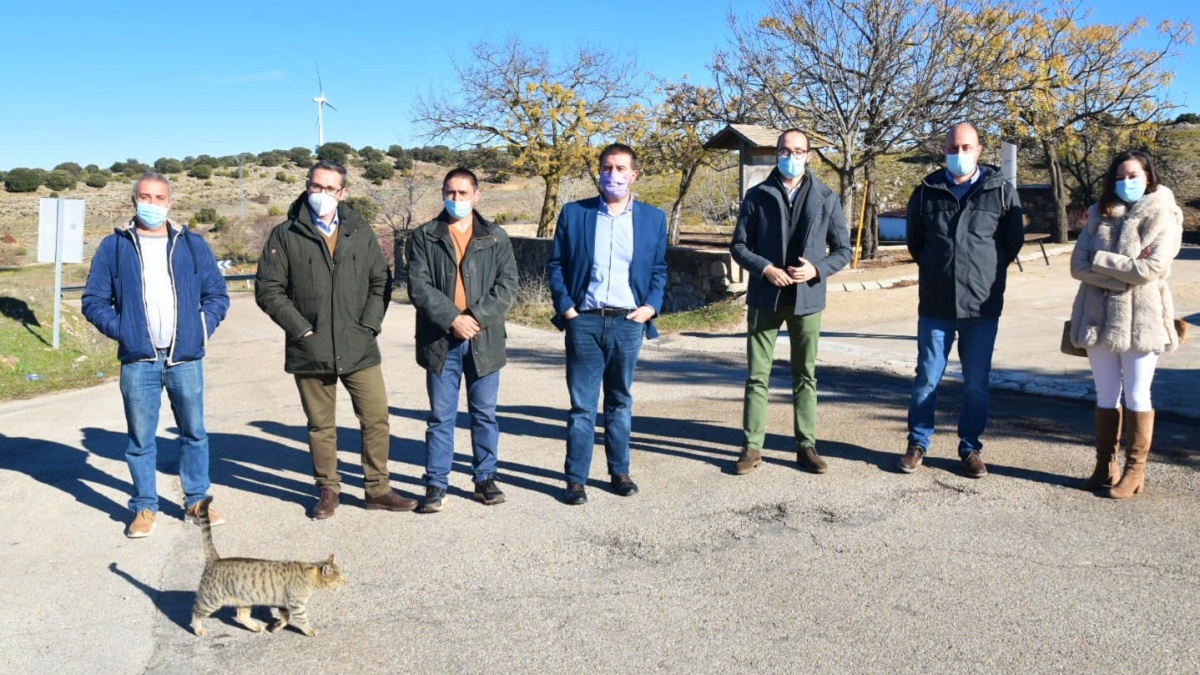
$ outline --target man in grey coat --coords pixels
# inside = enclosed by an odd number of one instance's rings
[[[780,324],[787,324],[790,345],[793,388],[793,422],[798,466],[814,473],[824,473],[828,467],[816,452],[816,387],[815,366],[822,312],[826,304],[826,280],[849,262],[851,252],[848,232],[838,196],[814,176],[807,166],[811,155],[808,136],[798,129],[787,129],[777,140],[777,166],[766,180],[748,191],[742,202],[731,246],[732,258],[749,273],[747,343],[748,374],[745,387],[743,420],[744,446],[733,470],[739,475],[748,473],[761,464],[761,454],[766,432],[766,412],[770,371]]]

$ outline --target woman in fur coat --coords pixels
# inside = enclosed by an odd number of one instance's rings
[[[1127,151],[1114,158],[1106,173],[1099,202],[1089,209],[1087,221],[1071,257],[1071,275],[1081,282],[1073,307],[1070,339],[1075,346],[1086,349],[1098,396],[1095,422],[1097,467],[1082,487],[1092,490],[1104,489],[1104,495],[1121,500],[1143,491],[1145,471],[1154,427],[1151,385],[1159,354],[1177,348],[1180,339],[1174,324],[1174,306],[1168,282],[1171,264],[1181,248],[1182,213],[1170,189],[1161,184],[1150,157],[1140,151]],[[1121,473],[1117,460],[1123,420],[1127,438],[1125,472]],[[1120,403],[1124,390],[1124,415]]]

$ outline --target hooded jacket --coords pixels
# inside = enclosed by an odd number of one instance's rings
[[[347,374],[382,363],[376,337],[382,330],[385,296],[389,278],[387,263],[375,233],[357,213],[344,204],[338,206],[337,244],[333,255],[313,224],[305,193],[291,205],[286,220],[273,229],[264,246],[257,269],[255,297],[258,305],[286,334],[285,371],[294,374]]]
[[[1158,352],[1174,350],[1180,340],[1175,328],[1173,298],[1168,282],[1172,261],[1180,252],[1183,215],[1170,188],[1160,185],[1155,191],[1147,193],[1133,205],[1117,204],[1112,215],[1103,215],[1096,204],[1089,209],[1087,222],[1071,256],[1071,275],[1081,281],[1072,310],[1071,341],[1079,348],[1102,346],[1114,351]]]
[[[475,212],[473,230],[462,260],[463,283],[467,298],[467,312],[477,320],[482,330],[470,341],[477,377],[483,377],[500,369],[506,363],[506,337],[505,318],[515,301],[518,285],[518,273],[511,243],[506,232]],[[444,210],[437,218],[418,227],[409,240],[408,265],[408,294],[416,310],[416,357],[418,365],[436,374],[441,374],[452,337],[449,326],[461,313],[453,299],[459,267],[449,228],[449,216]]]
[[[788,204],[788,196],[781,173],[776,167],[766,180],[748,190],[741,204],[730,250],[733,259],[750,273],[747,295],[747,305],[776,310],[781,290],[762,277],[769,264],[783,270],[799,261],[785,261],[788,244],[788,217],[796,217],[796,236],[802,236],[801,255],[816,267],[819,275],[805,284],[796,285],[795,314],[806,315],[822,311],[826,305],[827,279],[845,266],[851,259],[849,236],[840,201],[837,195],[807,170],[804,180],[811,182],[801,213],[794,213]]]
[[[81,303],[82,313],[102,334],[118,342],[118,358],[121,363],[158,360],[151,336],[145,303],[142,256],[136,222],[132,219],[125,227],[116,229],[102,240],[93,258]],[[168,352],[168,365],[203,359],[207,341],[227,313],[230,302],[225,282],[209,247],[201,236],[168,221],[168,270],[176,305],[174,332]]]
[[[940,169],[927,176],[912,194],[907,206],[907,246],[919,269],[919,316],[941,319],[995,318],[1002,313],[1007,269],[1019,253],[1024,242],[1023,213],[1016,189],[993,167],[981,164],[979,177],[961,201],[949,190],[950,181],[944,169]]]

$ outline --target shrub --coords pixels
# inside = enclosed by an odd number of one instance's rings
[[[102,170],[95,164],[90,164],[83,168],[88,174],[97,173]]]
[[[95,172],[89,172],[85,182],[86,185],[93,188],[103,188],[107,185],[108,181],[107,177],[103,173]]]
[[[407,155],[407,153],[403,147],[397,144],[393,144],[389,146],[386,154],[391,157],[398,159]]]
[[[112,169],[114,173],[121,173],[132,178],[144,173],[151,171],[151,167],[136,160],[138,159],[130,158],[124,161],[126,162],[114,164],[114,167],[119,164],[123,167],[119,172],[116,168]]]
[[[332,160],[345,165],[350,154],[347,150],[344,143],[327,143],[317,148],[317,158],[323,160]]]
[[[217,222],[218,216],[215,208],[209,207],[203,207],[196,212],[194,216],[199,223],[213,223]]]
[[[83,173],[83,169],[79,164],[72,162],[64,162],[55,166],[53,170],[60,171],[65,171],[70,174],[77,177]]]
[[[270,205],[267,212],[269,216],[277,217],[285,215],[285,210],[282,206],[276,205]]]
[[[189,175],[195,178],[204,180],[209,179],[212,175],[212,167],[207,164],[194,164],[190,171]]]
[[[183,172],[184,168],[182,162],[176,159],[170,158],[160,158],[154,162],[154,168],[158,173],[167,174],[177,174]]]
[[[358,151],[359,156],[368,162],[382,162],[386,156],[384,152],[374,148],[371,146],[365,146]]]
[[[384,180],[388,180],[393,177],[395,170],[393,165],[383,161],[377,161],[368,163],[365,171],[365,177],[373,183],[377,185],[381,184]]]
[[[51,191],[48,196],[51,199],[56,199],[60,196],[58,192],[56,191]]]
[[[408,171],[412,169],[413,165],[413,159],[408,156],[401,156],[403,157],[396,158],[394,164],[395,169],[402,171]]]
[[[295,147],[288,151],[288,158],[297,166],[308,168],[313,163],[311,153],[308,148],[302,147]]]
[[[343,204],[356,212],[370,225],[378,217],[380,210],[379,206],[370,198],[363,196],[355,196],[344,199]]]
[[[1192,113],[1185,113],[1180,115],[1175,119],[1174,123],[1177,124],[1183,123],[1200,124],[1200,114]]]
[[[259,154],[257,158],[259,166],[268,168],[281,166],[288,158],[287,152],[278,150],[264,152]]]
[[[6,173],[5,180],[5,190],[11,193],[24,193],[36,191],[41,184],[42,180],[41,177],[35,170],[21,167],[12,169]]]
[[[57,169],[46,174],[45,181],[45,185],[52,190],[57,191],[65,190],[74,188],[77,182],[77,178],[66,170]]]
[[[284,182],[290,184],[294,184],[297,179],[286,172],[281,170],[276,173],[275,178],[277,181]]]

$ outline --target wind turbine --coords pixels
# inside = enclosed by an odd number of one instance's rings
[[[318,148],[324,144],[323,137],[323,109],[326,105],[332,110],[337,110],[333,105],[329,103],[324,94],[323,87],[319,70],[319,65],[316,69],[318,77],[318,81],[320,92],[319,96],[312,99],[318,106],[317,126],[318,130]]]

